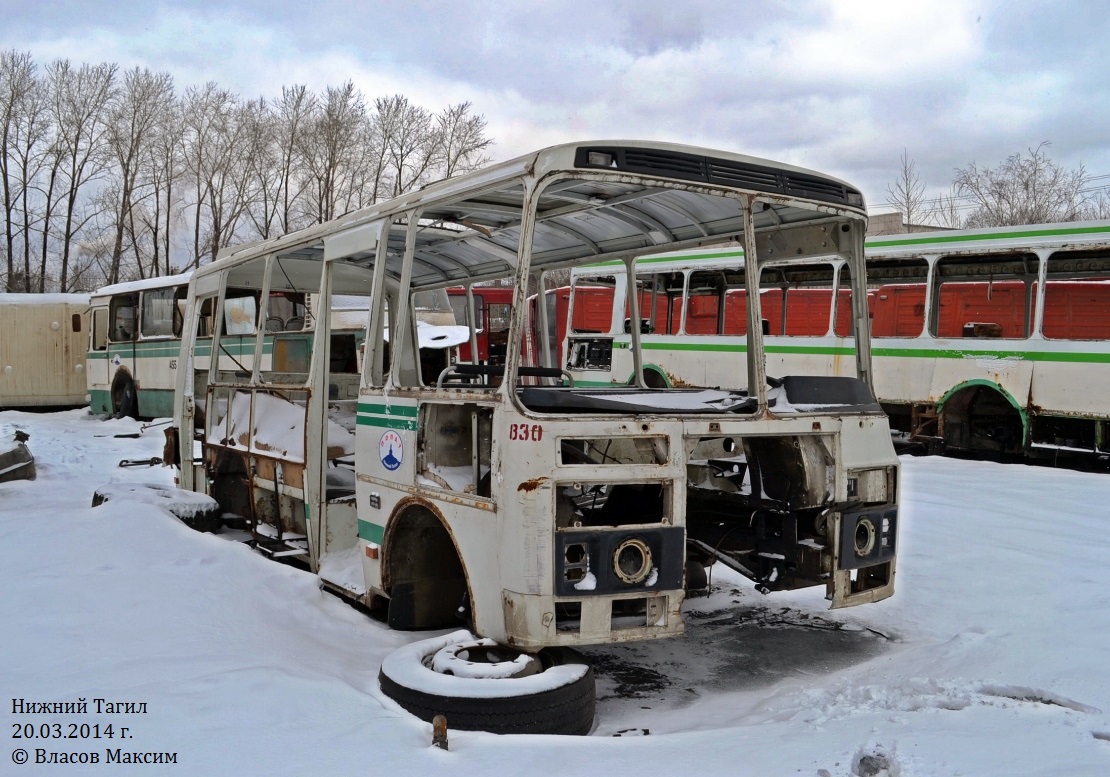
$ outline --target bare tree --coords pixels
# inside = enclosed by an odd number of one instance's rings
[[[139,245],[135,215],[144,200],[156,194],[149,184],[140,178],[144,163],[149,154],[148,149],[155,140],[159,121],[166,107],[173,99],[173,81],[169,73],[156,73],[136,67],[124,74],[123,82],[113,101],[109,116],[108,145],[114,162],[118,191],[112,212],[114,217],[114,241],[111,251],[111,263],[107,280],[110,284],[120,280],[120,263],[125,248],[123,239],[128,238],[140,275],[143,274],[143,258]],[[154,265],[151,274],[156,274],[158,267]]]
[[[66,291],[69,258],[76,235],[95,215],[94,211],[82,209],[81,190],[102,176],[108,165],[107,143],[108,127],[107,115],[114,88],[117,66],[113,64],[82,65],[75,70],[67,60],[58,60],[47,67],[47,74],[51,85],[53,118],[57,131],[58,147],[62,158],[66,189],[62,193],[64,205],[60,267],[60,289]]]
[[[296,218],[297,206],[302,199],[308,179],[304,158],[300,152],[300,139],[309,126],[318,104],[316,97],[307,91],[307,87],[303,84],[283,88],[281,97],[273,103],[274,118],[273,139],[278,153],[276,174],[278,183],[276,200],[278,204],[277,224],[282,234],[287,233],[306,225]]]
[[[214,259],[220,249],[230,244],[247,207],[249,173],[256,151],[245,142],[247,121],[238,97],[210,82],[201,88],[192,88],[186,91],[183,119],[184,123],[183,161],[194,188],[190,206],[194,230],[192,267],[196,267],[205,259]]]
[[[271,237],[281,209],[281,194],[282,182],[280,153],[276,138],[276,118],[270,105],[263,97],[247,102],[243,107],[241,117],[243,124],[243,141],[254,149],[249,165],[247,182],[250,192],[247,198],[246,216],[258,237],[264,239]]]
[[[31,270],[32,234],[39,227],[46,236],[49,223],[50,208],[39,209],[44,199],[40,196],[41,173],[46,169],[48,182],[57,177],[58,162],[52,152],[57,145],[53,132],[53,123],[48,110],[49,95],[41,78],[35,77],[32,89],[26,94],[21,106],[20,117],[16,124],[10,149],[16,168],[15,174],[19,190],[19,209],[22,222],[20,230],[24,267],[25,291],[33,291],[31,279],[36,276],[41,290],[46,276],[45,260],[40,265],[40,270],[34,275]]]
[[[1082,165],[1075,169],[1063,169],[1049,158],[1046,151],[1047,141],[1024,153],[1011,155],[996,168],[980,168],[974,163],[956,171],[954,187],[959,195],[971,198],[975,208],[963,225],[969,227],[1003,226],[1077,220],[1083,217],[1086,201],[1084,190],[1091,179]]]
[[[903,149],[900,159],[899,171],[894,183],[887,187],[888,201],[902,213],[905,224],[919,224],[925,215],[925,186],[917,172],[915,163],[909,158],[907,149]]]
[[[160,275],[172,275],[171,261],[172,231],[176,209],[174,205],[181,198],[175,187],[184,172],[184,126],[181,104],[174,98],[160,113],[146,155],[143,174],[149,181],[154,193],[150,209],[145,209],[139,214],[151,240],[151,258],[152,266],[161,268]]]
[[[485,119],[465,101],[434,113],[398,95],[375,100],[371,113],[352,81],[314,96],[304,85],[283,88],[280,99],[245,101],[214,83],[188,89],[178,100],[169,75],[136,68],[119,75],[115,64],[73,66],[67,59],[51,63],[39,78],[30,53],[0,52],[0,188],[4,219],[2,286],[41,291],[56,278],[61,288],[175,272],[173,264],[196,266],[244,235],[267,238],[335,217],[440,178],[472,170],[488,162]],[[192,257],[180,263],[171,258],[186,245]],[[177,237],[183,227],[192,231],[189,239]]]
[[[961,211],[959,194],[954,185],[947,194],[942,194],[929,202],[925,218],[930,222],[942,227],[952,229],[964,228],[966,219]]]
[[[1082,218],[1085,220],[1095,220],[1110,219],[1110,196],[1105,189],[1098,189],[1089,198]]]
[[[365,170],[365,187],[370,190],[370,203],[390,197],[390,183],[387,178],[388,151],[387,138],[392,134],[397,113],[393,110],[394,101],[388,98],[376,98],[374,102],[374,111],[369,117],[364,136]]]
[[[432,130],[432,115],[425,109],[410,104],[403,95],[395,95],[377,102],[385,104],[385,112],[390,118],[388,125],[390,131],[383,135],[386,155],[387,178],[391,183],[390,196],[397,196],[413,189],[426,182],[437,161],[438,148]]]
[[[240,226],[251,204],[252,188],[250,184],[251,172],[256,166],[255,160],[261,150],[251,144],[252,137],[249,130],[251,123],[251,105],[238,103],[225,123],[220,124],[211,171],[212,177],[208,186],[208,200],[206,214],[210,237],[210,258],[214,260],[220,250],[234,243],[239,236]]]
[[[22,185],[12,166],[18,155],[21,124],[26,115],[27,102],[35,90],[35,66],[29,53],[10,50],[0,53],[0,184],[2,195],[5,226],[6,287],[7,291],[16,291],[15,246],[16,234],[15,229],[18,200],[25,192],[26,186]],[[29,281],[29,252],[24,250],[25,269],[22,278],[25,289]],[[25,241],[30,238],[24,233]]]
[[[464,102],[446,107],[435,118],[435,141],[438,146],[438,159],[442,167],[441,172],[444,179],[482,167],[489,163],[489,157],[482,153],[492,145],[492,140],[485,136],[486,121],[483,115],[471,115],[471,102]]]
[[[365,101],[361,93],[349,81],[341,87],[328,87],[310,123],[308,131],[302,136],[302,150],[312,187],[312,195],[306,204],[313,222],[322,223],[343,214],[358,196],[354,190],[355,170],[362,158],[361,142],[363,138],[366,115]]]

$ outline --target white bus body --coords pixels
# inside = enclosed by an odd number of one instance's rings
[[[88,386],[92,413],[147,418],[168,417],[172,414],[185,305],[190,272],[110,285],[91,295],[87,361]],[[260,328],[265,334],[261,356],[267,370],[275,351],[280,364],[308,366],[312,336],[312,300],[306,295],[271,300],[266,319],[259,325],[257,320],[259,301],[255,292],[241,297],[238,306],[227,305],[222,316],[225,333],[218,351],[222,369],[249,371],[254,357],[254,333]],[[198,315],[196,348],[209,348],[215,323],[211,311]],[[337,346],[336,358],[345,357],[355,366],[362,337],[349,333]],[[351,330],[341,322],[351,314],[339,307],[333,313],[338,319],[335,330]],[[355,317],[365,319],[365,308]]]
[[[871,394],[866,329],[844,377],[785,375],[769,386],[760,327],[748,330],[745,362],[736,361],[732,382],[722,387],[575,387],[551,357],[553,343],[541,344],[539,365],[522,358],[528,282],[544,285],[547,271],[615,260],[629,263],[650,250],[688,250],[740,241],[761,264],[831,255],[852,267],[853,288],[862,301],[865,211],[859,191],[828,176],[745,156],[663,143],[615,141],[557,146],[428,187],[303,231],[224,252],[216,262],[195,271],[190,286],[174,414],[182,487],[206,492],[249,523],[260,550],[299,558],[331,588],[369,605],[386,604],[391,626],[429,629],[467,620],[475,633],[524,650],[664,637],[681,634],[684,578],[715,559],[748,575],[762,592],[820,584],[834,607],[877,601],[893,594],[898,470],[886,420]],[[332,357],[329,316],[318,317],[308,368],[281,371],[262,364],[263,334],[254,335],[251,370],[229,370],[214,357],[226,334],[209,349],[194,335],[204,309],[220,320],[228,299],[253,292],[263,300],[276,292],[318,294],[323,310],[338,296],[367,298],[366,353],[359,375],[340,368]],[[459,364],[421,348],[416,309],[423,294],[501,279],[512,280],[515,295],[505,365]],[[629,343],[634,375],[642,374],[642,338],[634,330]],[[758,294],[745,315],[760,321]],[[473,330],[469,354],[479,354]]]
[[[876,392],[898,430],[935,447],[984,454],[1110,458],[1110,401],[1104,387],[1110,384],[1110,222],[1079,222],[875,237],[868,242],[869,279],[872,287],[873,347]]]
[[[23,407],[77,407],[87,403],[84,355],[86,338],[83,323],[89,300],[88,294],[26,294],[0,293],[0,409]]]
[[[89,308],[90,322],[87,346],[87,376],[91,412],[98,414],[117,414],[135,417],[167,417],[172,413],[177,361],[180,348],[181,318],[189,275],[181,274],[115,284],[101,288],[91,296]]]
[[[1098,388],[1110,380],[1110,222],[1088,222],[882,236],[865,241],[875,394],[891,418],[896,437],[929,449],[1043,457],[1110,457],[1110,405]],[[743,272],[743,249],[727,248],[641,257],[634,265],[637,278],[673,275],[670,318],[647,314],[652,330],[642,334],[645,377],[673,385],[725,385],[733,379],[737,365],[722,355],[744,356],[747,342],[723,321],[713,333],[691,324],[698,277],[711,273]],[[791,279],[771,277],[760,295],[782,317],[771,322],[764,344],[769,374],[850,375],[857,344],[848,313],[852,293],[836,272],[813,272]],[[629,277],[619,262],[574,269],[569,311],[559,313],[566,368],[580,386],[626,384],[633,374],[626,306],[611,303],[625,297]],[[613,347],[593,350],[593,331],[602,332]]]

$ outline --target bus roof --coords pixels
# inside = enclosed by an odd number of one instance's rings
[[[99,297],[150,290],[151,289],[171,287],[187,284],[192,274],[192,270],[181,274],[166,276],[157,276],[145,279],[114,284],[102,287],[93,293],[92,297]]]
[[[1089,221],[1010,226],[962,230],[941,230],[929,232],[874,236],[867,239],[865,245],[869,257],[903,255],[909,256],[937,252],[979,252],[1000,249],[1029,249],[1058,247],[1065,244],[1073,246],[1110,244],[1110,221]]]
[[[865,218],[864,200],[858,189],[824,174],[743,155],[660,142],[619,140],[584,142],[551,147],[462,176],[442,181],[317,226],[266,241],[225,249],[216,262],[197,270],[197,278],[271,255],[280,258],[283,278],[295,289],[319,273],[304,264],[334,257],[355,265],[371,266],[379,254],[376,239],[383,220],[394,224],[385,254],[387,276],[400,278],[405,233],[395,227],[413,216],[420,220],[412,277],[413,289],[443,287],[506,276],[514,271],[521,234],[521,213],[531,194],[531,180],[540,188],[531,260],[532,269],[547,269],[734,240],[742,233],[743,221],[738,194],[756,194],[765,207],[754,214],[757,227],[782,223],[831,223],[843,218]]]

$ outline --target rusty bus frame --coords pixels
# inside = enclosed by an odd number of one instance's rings
[[[854,312],[861,335],[853,377],[766,376],[759,324],[748,327],[747,357],[732,386],[672,389],[635,384],[603,390],[575,387],[544,346],[535,365],[510,346],[504,366],[456,363],[420,347],[419,294],[508,278],[515,289],[509,344],[522,342],[529,284],[543,292],[548,271],[615,259],[630,264],[643,253],[740,243],[751,262],[834,253],[851,265],[854,297],[866,299],[862,249],[867,216],[859,190],[826,175],[737,154],[657,142],[603,141],[556,146],[415,191],[301,232],[227,251],[192,277],[174,416],[181,487],[207,492],[250,525],[260,550],[299,558],[331,588],[372,607],[383,603],[395,628],[427,628],[467,621],[475,633],[524,650],[675,636],[683,631],[684,584],[704,565],[719,560],[749,577],[761,592],[821,585],[834,608],[876,601],[893,594],[899,470],[886,420],[871,394],[866,309],[861,301]],[[327,315],[317,320],[309,365],[299,371],[220,368],[218,331],[207,351],[192,337],[203,305],[221,321],[225,300],[256,292],[264,302],[274,290],[318,293],[325,310],[333,295],[364,295],[369,303],[365,357],[358,371],[331,352]],[[749,293],[749,322],[760,322],[759,294]],[[634,327],[631,347],[640,366],[640,339]]]

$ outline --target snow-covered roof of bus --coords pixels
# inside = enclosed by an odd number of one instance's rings
[[[737,193],[755,193],[766,206],[755,213],[756,226],[832,221],[865,214],[861,192],[843,181],[816,172],[748,156],[667,143],[618,140],[567,144],[538,151],[476,172],[432,184],[421,189],[283,237],[225,250],[217,261],[198,270],[198,277],[277,255],[285,282],[298,289],[315,282],[319,271],[294,265],[323,260],[326,251],[353,265],[371,266],[376,259],[376,235],[383,219],[398,225],[414,214],[420,221],[412,280],[413,288],[433,288],[501,277],[513,271],[521,235],[521,214],[533,180],[539,187],[536,228],[533,237],[532,268],[547,269],[652,252],[723,243],[741,234],[743,221]],[[385,271],[395,279],[400,276],[405,234],[395,227],[389,240]],[[249,282],[253,273],[231,271],[229,283]]]
[[[189,271],[181,274],[166,276],[158,276],[140,280],[124,282],[102,287],[92,294],[93,297],[99,297],[143,291],[155,288],[173,287],[187,284],[193,271]]]
[[[997,249],[1027,249],[1060,247],[1064,245],[1090,247],[1102,245],[1110,247],[1110,221],[1053,223],[960,230],[941,230],[929,232],[876,236],[867,239],[865,245],[868,257],[903,255],[908,256],[942,252],[979,252]]]

